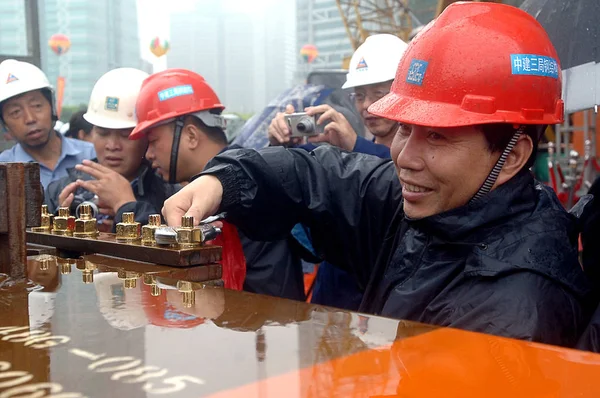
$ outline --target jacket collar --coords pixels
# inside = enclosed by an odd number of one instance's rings
[[[418,220],[406,219],[412,226],[425,231],[445,241],[454,242],[460,241],[475,244],[481,242],[481,236],[477,236],[476,231],[501,224],[515,215],[533,211],[536,205],[536,190],[543,189],[541,186],[537,186],[535,181],[529,172],[526,170],[519,173],[510,180],[495,189],[477,201],[455,209]]]

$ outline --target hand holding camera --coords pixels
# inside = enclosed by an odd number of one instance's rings
[[[294,107],[291,104],[286,106],[284,113],[277,113],[276,117],[272,121],[268,129],[268,138],[271,146],[292,145],[296,145],[302,142],[302,138],[293,138],[290,136],[291,132],[284,117],[288,114],[293,114],[295,111]]]
[[[308,139],[308,141],[314,143],[325,142],[338,147],[347,151],[353,151],[357,140],[357,134],[343,114],[337,111],[329,105],[325,104],[313,107],[309,107],[305,109],[307,115],[313,115],[318,116],[316,122],[316,126],[323,126],[323,132]]]
[[[352,151],[356,143],[357,135],[348,121],[345,116],[328,105],[322,105],[305,108],[306,113],[296,112],[292,105],[288,105],[284,113],[278,113],[270,125],[268,130],[269,140],[271,145],[278,145],[299,144],[306,136],[309,142],[315,143],[320,142],[326,142],[345,150]]]

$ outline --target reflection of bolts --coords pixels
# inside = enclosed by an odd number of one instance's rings
[[[177,287],[178,291],[182,293],[182,299],[184,307],[191,308],[195,303],[195,292],[192,288],[191,282],[185,281],[177,281]]]
[[[39,262],[39,269],[43,271],[47,271],[49,268],[49,260],[45,259]]]
[[[144,274],[143,279],[143,284],[151,286],[151,295],[155,297],[160,296],[161,292],[161,291],[160,287],[158,287],[155,276],[154,275],[150,275]]]
[[[152,246],[156,245],[155,234],[156,229],[161,225],[161,218],[159,214],[150,214],[148,220],[148,224],[141,227],[142,235],[142,244],[145,245]]]
[[[135,214],[131,212],[127,212],[123,213],[122,220],[116,227],[116,237],[118,241],[132,242],[140,239],[141,231],[141,226],[139,222],[135,222]]]
[[[81,270],[82,272],[82,277],[83,281],[85,284],[89,284],[93,283],[93,276],[94,272],[97,268],[95,264],[89,261],[77,261],[76,265],[77,269]]]
[[[40,226],[38,227],[33,227],[32,230],[34,232],[42,232],[49,233],[52,229],[53,220],[54,216],[48,212],[48,208],[47,205],[42,205],[41,208],[41,219]]]
[[[124,286],[127,289],[132,289],[136,288],[137,284],[137,279],[140,275],[140,274],[133,272],[121,270],[118,270],[117,275],[119,279],[123,280]]]
[[[82,273],[82,279],[84,284],[89,284],[93,283],[93,271],[84,270]]]
[[[70,274],[72,271],[72,265],[69,263],[62,263],[60,266],[60,273],[64,275],[66,274]]]
[[[190,291],[192,292],[182,292],[182,301],[185,308],[190,308],[194,306],[195,302],[195,291]]]
[[[92,210],[90,204],[82,204],[78,207],[79,211],[79,218],[75,222],[75,230],[72,236],[83,238],[93,238],[97,236],[97,221],[92,216]]]
[[[42,271],[46,271],[49,269],[50,265],[56,266],[57,260],[55,256],[51,255],[43,254],[45,255],[40,255],[35,257],[35,259],[38,263],[38,269]]]
[[[62,274],[70,274],[72,271],[72,265],[75,264],[82,263],[84,262],[78,259],[75,259],[57,258],[57,261],[59,265],[61,275]]]
[[[75,226],[75,217],[70,216],[69,209],[68,207],[60,207],[58,210],[58,216],[54,217],[53,221],[52,234],[64,236],[72,236]]]

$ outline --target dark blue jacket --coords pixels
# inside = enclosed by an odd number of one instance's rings
[[[333,264],[345,267],[365,289],[361,311],[392,317],[559,345],[574,346],[591,315],[591,287],[579,264],[574,220],[563,208],[552,191],[535,182],[526,170],[475,203],[419,220],[407,220],[402,210],[401,188],[392,162],[367,155],[343,152],[327,146],[309,153],[302,150],[275,148],[227,151],[213,159],[204,173],[216,176],[222,182],[224,190],[221,211],[227,211],[229,220],[254,239],[276,239],[287,235],[294,224],[301,223],[310,228],[315,249],[319,255]]]

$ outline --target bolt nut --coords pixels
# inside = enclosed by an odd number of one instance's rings
[[[201,243],[201,232],[199,228],[193,228],[181,227],[176,229],[177,241],[181,247],[189,246],[199,246]]]
[[[34,232],[42,232],[49,233],[52,229],[53,220],[54,216],[48,212],[48,208],[47,205],[42,205],[41,208],[41,215],[40,226],[38,227],[33,227],[32,230]]]
[[[175,229],[177,236],[177,241],[181,247],[194,247],[199,246],[202,242],[202,233],[199,227],[194,227],[194,218],[190,216],[182,216],[182,226]]]
[[[160,215],[156,214],[149,215],[148,224],[141,227],[142,241],[141,241],[143,245],[152,246],[156,245],[155,233],[156,229],[161,226],[161,219]]]
[[[62,207],[58,209],[58,216],[54,217],[52,229],[51,233],[57,235],[68,236],[72,236],[73,232],[75,228],[75,217],[70,216],[69,209],[68,207]]]
[[[73,236],[77,237],[86,238],[93,238],[97,236],[97,224],[96,219],[92,217],[92,210],[90,204],[81,204],[79,207],[79,218],[75,222],[75,230]]]
[[[123,213],[122,222],[118,223],[116,227],[116,239],[119,241],[136,241],[140,239],[141,233],[141,224],[135,221],[134,213],[128,212],[130,213]]]

